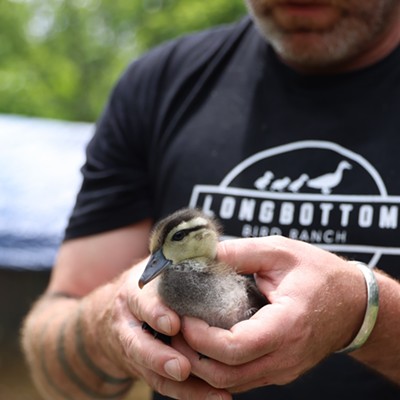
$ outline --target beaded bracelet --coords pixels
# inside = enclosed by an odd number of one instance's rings
[[[349,345],[335,353],[348,353],[356,350],[363,346],[369,337],[375,325],[379,308],[379,290],[376,278],[373,270],[363,263],[356,261],[350,261],[363,272],[367,290],[367,305],[363,323],[357,335]]]

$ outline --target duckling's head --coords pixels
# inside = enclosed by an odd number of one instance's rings
[[[171,265],[175,265],[185,260],[196,260],[205,262],[215,259],[217,251],[217,245],[221,230],[217,222],[200,211],[195,209],[181,209],[162,220],[154,227],[150,242],[150,249],[151,257],[139,281],[139,286],[142,287],[160,274],[163,270]]]

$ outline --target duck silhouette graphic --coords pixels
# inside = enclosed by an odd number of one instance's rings
[[[270,190],[273,191],[281,192],[282,191],[291,183],[291,179],[288,177],[284,177],[280,179],[277,179],[271,183]]]
[[[275,175],[272,171],[268,170],[254,182],[254,186],[259,190],[274,192],[288,192],[297,193],[305,187],[315,189],[321,191],[321,193],[326,195],[331,194],[332,190],[342,182],[344,171],[352,169],[352,165],[346,160],[341,160],[335,171],[324,174],[311,179],[307,173],[303,173],[297,178],[292,180],[291,178],[287,176],[280,178],[274,179]]]
[[[299,191],[309,179],[309,176],[306,174],[304,173],[300,175],[300,177],[295,180],[288,186],[288,190],[294,193],[300,192]]]
[[[343,178],[343,172],[352,168],[352,165],[347,161],[343,159],[338,165],[334,172],[325,174],[315,178],[308,180],[306,184],[309,188],[320,190],[322,194],[330,194],[334,188],[340,184]]]
[[[259,190],[265,190],[267,187],[271,182],[274,177],[274,174],[270,171],[266,171],[263,176],[260,177],[254,182],[254,186]]]

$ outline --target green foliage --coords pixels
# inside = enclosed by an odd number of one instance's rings
[[[111,88],[122,71],[131,60],[148,49],[162,42],[186,33],[237,20],[246,13],[242,0],[37,0],[3,0],[0,4],[0,113],[12,113],[63,119],[92,121],[97,119]]]

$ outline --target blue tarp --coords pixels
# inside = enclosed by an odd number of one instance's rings
[[[58,247],[62,239],[65,226],[74,203],[75,197],[81,183],[80,168],[84,161],[84,153],[86,145],[93,133],[93,124],[59,121],[25,117],[0,115],[0,268],[30,269],[47,269],[52,267]]]

